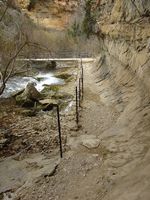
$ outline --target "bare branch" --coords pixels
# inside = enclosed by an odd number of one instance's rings
[[[17,51],[14,56],[11,57],[13,58],[10,58],[9,62],[7,63],[3,76],[4,81],[7,75],[7,72],[9,67],[15,59],[23,49],[27,44],[27,42],[25,42]]]
[[[0,23],[2,21],[8,9],[8,4],[7,4],[5,9],[0,19]]]
[[[11,57],[6,66],[5,69],[4,73],[1,73],[1,82],[0,91],[0,95],[2,94],[6,86],[6,84],[8,80],[11,76],[13,72],[15,65],[15,60],[16,58],[26,45],[27,43],[26,41],[20,48],[16,50],[15,54]],[[11,69],[9,70],[9,68],[11,65]],[[9,72],[8,74],[8,69],[9,71]]]
[[[45,50],[43,51],[48,51],[51,56],[52,56],[52,53],[50,49],[45,46],[38,43],[33,42],[35,43],[29,42],[28,43],[29,46],[38,47],[40,49]]]
[[[140,17],[142,16],[142,15],[136,4],[133,0],[131,0],[132,3],[136,9]]]
[[[21,74],[31,71],[28,69],[26,70],[20,71],[16,71],[13,73],[11,73],[11,76],[9,77],[11,77]],[[28,65],[28,63],[26,63],[19,68],[21,69]]]
[[[10,77],[12,77],[19,74],[27,72],[28,70],[18,72],[14,72],[15,67],[15,63],[16,59],[20,53],[24,48],[26,45],[33,46],[37,48],[42,49],[49,52],[51,55],[51,51],[48,48],[37,43],[33,43],[28,41],[27,39],[19,48],[16,45],[16,49],[14,54],[9,60],[5,67],[5,68],[4,72],[0,72],[0,96],[3,93],[6,86],[6,84]],[[26,64],[22,66],[22,67],[26,65]]]

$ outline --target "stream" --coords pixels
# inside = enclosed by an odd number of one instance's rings
[[[6,98],[10,97],[13,93],[25,88],[28,83],[30,82],[34,82],[36,84],[35,86],[36,88],[39,92],[43,90],[46,84],[47,85],[60,85],[64,84],[64,80],[59,78],[56,78],[53,73],[54,72],[39,72],[39,74],[34,77],[21,77],[17,76],[9,79],[9,80],[6,85],[6,87],[3,94],[0,97],[1,98]]]

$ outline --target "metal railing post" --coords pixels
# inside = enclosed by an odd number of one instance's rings
[[[84,88],[84,74],[83,65],[81,65],[81,71],[82,69],[81,74],[82,86],[82,99],[83,101]]]
[[[61,131],[60,119],[59,106],[60,105],[56,105],[57,110],[57,114],[58,126],[59,138],[60,152],[60,156],[62,159],[63,155],[62,148],[62,144]]]
[[[79,78],[79,107],[81,107],[81,78]]]
[[[78,106],[78,89],[76,85],[76,123],[78,124],[79,123],[79,119]]]

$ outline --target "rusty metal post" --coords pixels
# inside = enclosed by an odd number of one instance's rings
[[[78,105],[78,89],[76,85],[76,121],[77,125],[79,122],[79,118]]]
[[[81,78],[79,78],[79,107],[81,107]]]
[[[60,156],[62,159],[63,155],[62,148],[62,144],[61,131],[60,119],[59,106],[60,105],[56,105],[57,109],[57,114],[58,126],[59,138],[60,152]]]
[[[83,101],[84,89],[84,75],[83,64],[81,67],[82,72],[81,73],[82,86],[82,99]]]

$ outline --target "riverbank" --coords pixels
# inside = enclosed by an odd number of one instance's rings
[[[32,185],[40,176],[44,176],[48,174],[47,176],[55,171],[55,167],[58,165],[60,156],[59,149],[59,143],[56,108],[49,111],[38,111],[35,116],[28,116],[24,115],[25,108],[16,104],[15,98],[8,98],[6,99],[0,99],[0,159],[0,177],[1,181],[0,188],[0,196],[3,200],[9,196],[13,199],[13,194],[19,189],[23,187],[29,187],[30,183]],[[67,139],[71,134],[75,134],[77,130],[75,118],[75,88],[77,77],[79,72],[79,68],[78,64],[73,62],[70,67],[64,68],[59,69],[54,72],[56,77],[57,76],[65,79],[65,84],[61,86],[54,86],[53,89],[57,89],[57,93],[55,93],[55,98],[59,100],[60,97],[64,103],[64,107],[60,107],[60,111],[61,127],[62,135],[63,153],[65,153],[69,148],[66,143],[67,143]],[[46,91],[47,93],[51,92],[52,87],[46,86]],[[67,95],[73,97],[69,101]]]
[[[66,147],[67,147],[63,157],[55,167],[53,173],[48,173],[50,175],[42,176],[34,181],[30,187],[24,187],[16,191],[16,197],[25,200],[36,199],[57,200],[74,200],[72,199],[87,200],[96,199],[105,194],[107,185],[111,185],[111,177],[106,176],[104,172],[104,168],[103,164],[107,157],[110,152],[107,148],[101,144],[100,136],[103,132],[111,127],[116,121],[118,117],[117,111],[112,108],[106,106],[102,103],[98,93],[98,88],[95,82],[93,63],[91,64],[87,63],[86,65],[84,62],[84,98],[80,114],[80,119],[79,121],[80,129],[77,131],[75,122],[74,115],[70,116],[67,121],[67,126],[73,127],[69,130],[67,134]],[[36,165],[40,166],[37,161]],[[35,165],[33,169],[36,169]]]
[[[7,99],[0,99],[0,126],[1,131],[0,138],[0,149],[1,147],[0,157],[6,157],[21,152],[25,150],[27,154],[28,153],[48,152],[48,153],[58,148],[59,144],[58,138],[57,127],[56,110],[54,109],[50,111],[44,112],[38,108],[38,112],[33,116],[28,116],[28,111],[35,109],[33,108],[27,108],[20,105],[16,104],[15,98],[9,98]],[[44,101],[51,101],[51,98],[53,98],[56,102],[59,101],[61,112],[62,120],[64,125],[61,130],[64,132],[63,139],[63,143],[65,147],[67,131],[68,133],[70,128],[66,128],[66,122],[72,118],[74,114],[73,108],[74,102],[75,88],[75,84],[78,73],[78,68],[77,64],[73,63],[69,67],[60,69],[53,71],[53,74],[64,81],[64,85],[56,85],[50,86],[47,84],[44,89],[44,94],[46,93],[49,97],[46,96]],[[51,92],[53,96],[51,97]]]

